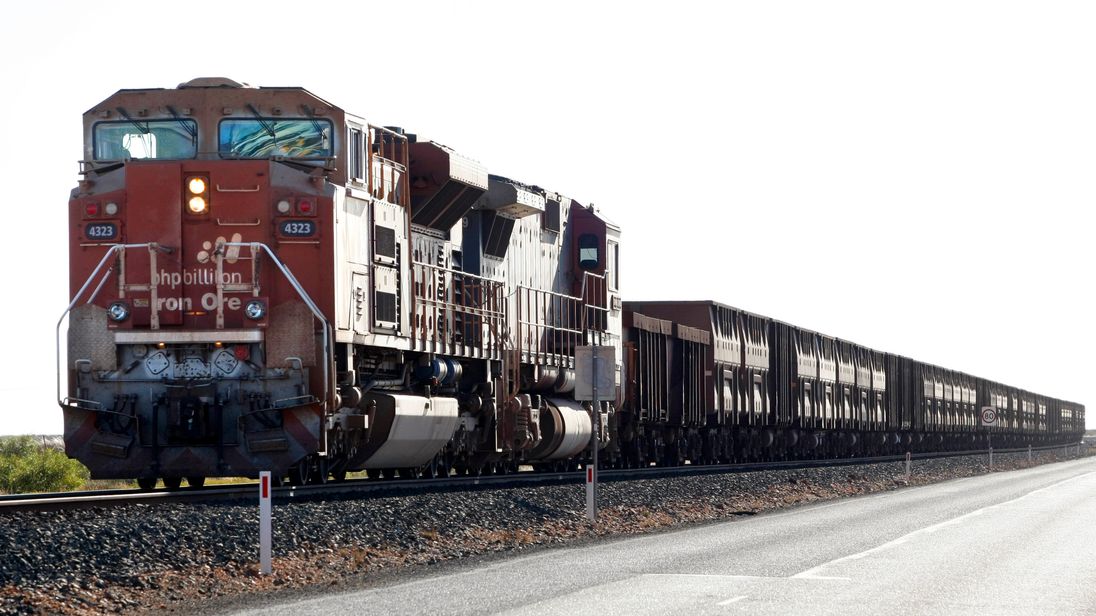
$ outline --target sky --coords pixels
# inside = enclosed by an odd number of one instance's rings
[[[0,20],[0,135],[0,174],[6,203],[0,252],[5,290],[0,307],[0,434],[62,432],[55,382],[55,325],[67,303],[66,204],[81,158],[81,114],[120,88],[171,87],[198,76],[224,76],[258,86],[301,86],[375,124],[400,126],[484,163],[491,172],[541,186],[595,205],[622,228],[621,275],[625,299],[712,299],[848,340],[1087,405],[1089,428],[1096,427],[1093,386],[1093,206],[1096,201],[1096,5],[1086,2],[598,2],[476,2],[234,3],[196,1],[180,5],[125,1],[8,3]]]

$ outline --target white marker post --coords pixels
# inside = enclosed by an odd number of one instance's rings
[[[598,452],[600,441],[600,411],[599,392],[611,394],[615,388],[615,348],[610,346],[576,346],[575,367],[576,379],[575,400],[591,400],[592,415],[591,445],[592,449],[591,461],[586,470],[586,498],[588,519],[596,521],[597,509]]]
[[[272,566],[271,545],[272,541],[271,522],[272,517],[271,500],[271,471],[261,471],[260,476],[260,575],[268,575],[272,574]]]

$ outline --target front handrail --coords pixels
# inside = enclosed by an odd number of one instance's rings
[[[66,317],[76,305],[108,261],[115,253],[124,251],[131,248],[145,248],[151,250],[157,250],[170,253],[171,249],[155,243],[141,243],[137,244],[115,244],[105,245],[108,249],[98,264],[78,291],[60,317],[55,328],[56,378],[56,394],[58,404],[63,407],[66,398],[61,395],[60,338],[60,328]],[[86,303],[93,302],[105,284],[114,266],[111,266],[88,299]]]
[[[251,248],[253,254],[261,251],[265,252],[282,273],[315,317],[321,323],[323,332],[324,374],[324,394],[329,408],[333,408],[334,393],[330,385],[332,378],[330,373],[333,363],[330,324],[323,314],[289,269],[265,243],[223,243],[221,247],[234,246]],[[56,374],[56,394],[58,404],[64,408],[67,397],[62,396],[61,385],[61,368],[60,329],[65,319],[87,291],[112,256],[125,250],[143,248],[169,253],[173,250],[153,242],[138,244],[117,244],[107,245],[107,251],[59,318],[55,330]],[[88,298],[86,303],[92,303],[100,292],[113,269],[113,265],[104,274],[102,279]]]
[[[222,247],[249,247],[253,255],[258,253],[260,249],[267,254],[309,309],[317,320],[321,323],[323,332],[324,378],[324,386],[325,402],[328,406],[328,410],[334,410],[334,392],[330,385],[332,380],[330,372],[334,362],[330,331],[331,327],[329,322],[296,278],[284,263],[279,259],[271,248],[264,243],[256,242],[249,243],[237,242],[227,242],[220,245]]]

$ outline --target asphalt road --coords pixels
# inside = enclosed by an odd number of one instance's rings
[[[552,549],[478,565],[450,568],[362,590],[268,606],[238,614],[636,614],[720,615],[725,614],[1041,614],[1096,614],[1096,457],[843,500],[678,531],[568,548]]]

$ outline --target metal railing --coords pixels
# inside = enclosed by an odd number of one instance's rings
[[[602,344],[608,328],[609,309],[604,277],[597,274],[585,273],[579,297],[542,289],[535,289],[519,285],[516,289],[516,346],[523,362],[568,367],[572,367],[576,347],[588,344]]]
[[[334,378],[332,371],[334,363],[331,326],[329,322],[287,266],[280,260],[269,246],[260,242],[244,243],[235,243],[229,242],[222,244],[222,248],[214,252],[218,262],[217,267],[220,274],[223,257],[223,247],[249,247],[252,255],[252,272],[253,278],[251,287],[258,293],[258,256],[264,251],[309,309],[315,319],[319,321],[322,327],[323,373],[323,387],[325,404],[329,410],[334,410],[334,389],[330,386]],[[222,306],[221,297],[223,280],[218,275],[218,321],[223,327]]]
[[[416,350],[457,355],[499,358],[505,345],[506,300],[503,283],[441,266],[414,261],[411,266],[413,297],[411,320],[411,338]]]
[[[265,243],[220,243],[214,253],[217,270],[217,329],[224,328],[223,305],[224,292],[252,292],[258,295],[258,257],[264,251],[283,275],[322,326],[323,342],[323,378],[325,402],[332,406],[335,394],[329,384],[334,380],[331,371],[334,364],[331,325],[289,269]],[[94,301],[117,267],[119,275],[119,297],[124,298],[127,292],[148,291],[150,295],[150,329],[159,328],[157,291],[158,283],[155,255],[160,252],[170,254],[173,250],[155,243],[137,244],[115,244],[107,246],[107,251],[59,318],[55,329],[56,373],[56,391],[58,403],[63,406],[72,399],[61,395],[61,364],[60,329],[65,319],[82,298],[113,256],[117,255],[118,259],[104,273],[85,303],[89,304]],[[237,288],[224,282],[222,274],[225,247],[250,247],[252,258],[252,282]],[[126,284],[125,271],[125,250],[144,248],[150,251],[150,282],[146,284]],[[75,400],[80,402],[97,403]]]
[[[122,258],[108,268],[84,304],[91,304],[99,294],[117,265],[120,271],[120,282],[119,293],[123,298],[125,291],[134,289],[125,285],[124,270],[124,254],[127,249],[147,248],[150,254],[150,279],[149,288],[154,320],[156,313],[156,299],[157,285],[155,256],[158,252],[171,253],[173,249],[154,243],[142,243],[138,244],[117,244],[107,245],[108,249],[80,289],[77,292],[59,319],[55,328],[56,378],[56,393],[58,402],[62,407],[70,398],[61,396],[61,365],[60,332],[61,326],[65,319],[81,299],[112,256],[119,252]]]

